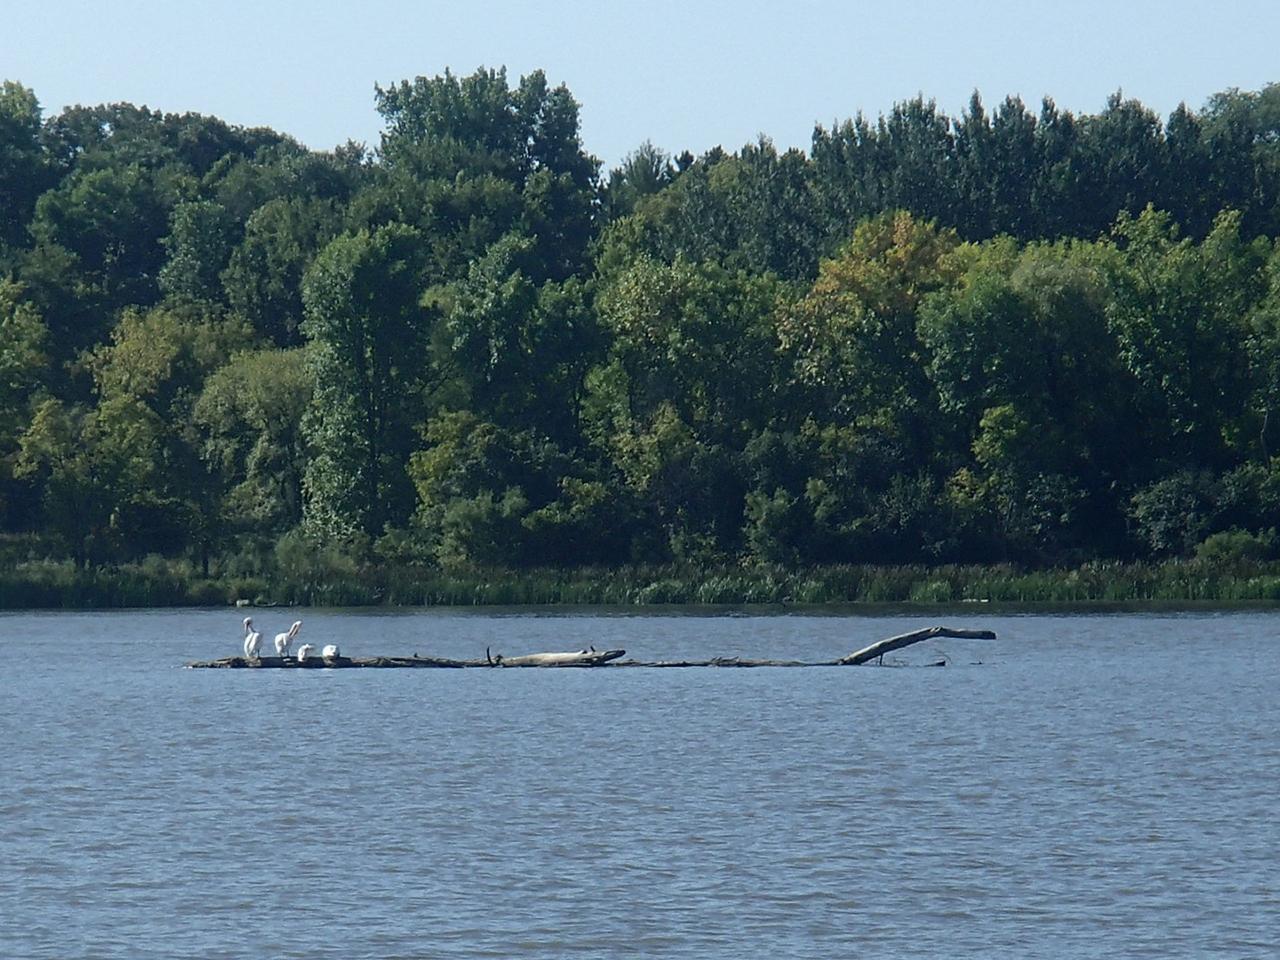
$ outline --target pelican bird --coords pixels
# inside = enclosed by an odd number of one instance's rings
[[[340,651],[337,644],[328,644],[323,647],[322,652],[322,657],[325,659],[332,659],[340,657]]]
[[[243,643],[244,654],[246,659],[257,659],[262,638],[261,633],[253,629],[251,618],[247,617],[242,620],[246,634]]]
[[[300,662],[306,661],[314,650],[314,645],[308,643],[304,643],[299,648],[296,655],[296,659]]]
[[[282,658],[286,658],[289,654],[289,650],[301,627],[302,621],[299,620],[294,622],[288,631],[277,634],[274,639],[274,645],[277,655]]]

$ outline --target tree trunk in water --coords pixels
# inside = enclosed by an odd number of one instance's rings
[[[995,640],[996,636],[994,632],[986,630],[958,629],[936,626],[881,640],[846,656],[837,661],[840,665],[862,665],[887,653],[923,641],[940,637]]]

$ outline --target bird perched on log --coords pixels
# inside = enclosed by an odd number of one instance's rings
[[[243,648],[245,659],[257,659],[262,637],[260,632],[253,629],[252,622],[252,618],[246,617],[243,621],[243,625],[246,632],[243,643]]]
[[[340,651],[337,644],[327,644],[322,649],[322,656],[325,660],[339,658],[340,656]]]
[[[311,654],[314,650],[314,645],[308,643],[304,643],[299,648],[296,655],[297,662],[302,662],[308,659]]]
[[[302,625],[302,620],[294,622],[288,631],[277,634],[274,639],[274,645],[277,655],[283,658],[288,657],[290,648]]]

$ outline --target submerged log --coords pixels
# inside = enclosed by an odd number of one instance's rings
[[[415,656],[409,657],[384,656],[363,658],[335,657],[331,658],[311,657],[301,660],[294,657],[272,657],[250,658],[235,656],[208,661],[187,662],[189,668],[257,669],[394,668],[432,668],[443,669],[509,667],[591,667],[603,665],[626,655],[624,650],[595,651],[589,650],[563,653],[544,653],[505,658],[501,655],[490,656],[487,650],[485,659],[467,660]]]
[[[462,660],[419,656],[352,658],[339,656],[328,658],[312,656],[302,660],[290,657],[248,658],[237,656],[186,664],[190,668],[309,669],[350,668],[434,668],[563,667],[590,668],[606,666],[666,668],[689,667],[827,667],[865,664],[890,652],[927,640],[941,637],[996,640],[995,632],[987,630],[958,629],[941,626],[934,626],[879,641],[837,660],[818,662],[764,659],[758,660],[718,656],[706,660],[649,662],[633,660],[622,661],[625,650],[596,651],[593,647],[576,651],[536,653],[509,657],[486,650],[484,659]],[[946,665],[944,660],[930,666]]]
[[[325,658],[312,656],[302,660],[291,657],[273,657],[247,658],[240,656],[222,658],[211,661],[199,661],[187,663],[188,668],[267,669],[385,668],[455,668],[479,666],[489,666],[483,661],[462,661],[439,658],[415,657],[382,657],[360,658],[339,657]]]
[[[980,639],[993,640],[997,638],[993,631],[985,630],[958,629],[941,626],[935,626],[930,628],[914,631],[879,641],[852,653],[836,661],[839,665],[862,665],[885,654],[923,641],[940,637],[967,639]]]
[[[721,656],[705,660],[687,661],[647,661],[629,660],[616,662],[613,666],[618,667],[670,668],[711,667],[752,668],[761,667],[828,667],[836,665],[834,661],[816,662],[764,659],[745,659],[738,656],[726,657]]]

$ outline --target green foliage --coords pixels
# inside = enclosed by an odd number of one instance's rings
[[[76,171],[56,189],[41,195],[30,228],[38,245],[63,248],[71,256],[77,278],[93,302],[108,310],[131,304],[154,302],[156,291],[156,277],[164,261],[163,237],[169,232],[169,209],[174,196],[166,196],[168,184],[157,180],[152,172],[137,164],[128,166]]]
[[[31,485],[14,475],[20,437],[30,423],[32,400],[50,379],[47,352],[49,337],[47,327],[33,304],[25,298],[23,288],[18,284],[0,278],[0,530],[29,529],[35,522]]]
[[[280,597],[290,602],[311,605],[341,606],[372,603],[379,599],[376,586],[370,583],[362,559],[368,552],[368,543],[359,533],[347,538],[329,537],[319,541],[300,528],[283,535],[274,548],[274,587]]]
[[[52,178],[49,160],[41,149],[40,136],[42,111],[33,91],[15,82],[5,80],[0,86],[0,195],[5,201],[0,207],[0,251],[4,245],[25,246],[27,229],[37,198],[51,184]]]
[[[0,420],[7,424],[12,424],[22,401],[44,378],[48,361],[46,354],[48,331],[35,306],[25,299],[21,285],[6,280],[0,280]]]
[[[763,563],[782,565],[794,564],[805,553],[811,541],[811,514],[799,497],[779,488],[768,494],[758,490],[750,491],[746,497],[746,540],[751,556]]]
[[[66,406],[52,398],[37,406],[28,429],[22,435],[14,474],[36,480],[44,491],[45,527],[61,540],[67,553],[83,566],[109,558],[119,550],[124,531],[121,521],[129,515],[120,509],[132,492],[146,497],[156,458],[159,424],[143,405],[123,397],[92,411]]]
[[[1151,426],[1152,458],[1163,456],[1174,462],[1191,462],[1219,468],[1231,459],[1230,439],[1241,432],[1248,367],[1238,347],[1246,341],[1248,305],[1261,299],[1269,244],[1264,241],[1247,242],[1241,237],[1239,215],[1224,212],[1202,244],[1179,238],[1167,215],[1148,209],[1135,220],[1121,216],[1115,232],[1123,254],[1111,260],[1109,319],[1117,334],[1120,358],[1141,388],[1135,399]]]
[[[1261,534],[1234,529],[1211,534],[1195,547],[1195,559],[1206,566],[1218,569],[1237,569],[1254,565],[1273,556],[1275,548],[1275,532],[1273,528]]]
[[[442,414],[429,421],[424,432],[426,447],[412,456],[409,469],[420,500],[414,526],[429,556],[446,567],[523,566],[552,563],[571,565],[608,561],[626,546],[620,536],[626,525],[626,503],[605,484],[591,477],[585,465],[565,455],[554,443],[528,430],[512,430],[479,420],[468,412]]]
[[[510,233],[489,248],[471,267],[467,276],[450,287],[444,317],[438,331],[440,366],[448,370],[476,413],[509,424],[526,426],[565,441],[571,441],[576,419],[575,401],[585,371],[600,349],[601,334],[590,306],[585,286],[577,281],[536,283],[535,243],[526,237]]]
[[[654,145],[650,141],[646,141],[625,157],[620,166],[610,171],[604,194],[604,208],[608,219],[616,219],[633,213],[644,199],[660,193],[674,179],[676,172],[667,153]]]
[[[1203,471],[1182,470],[1163,478],[1136,492],[1131,499],[1131,514],[1135,524],[1135,534],[1151,553],[1157,556],[1184,556],[1209,533],[1213,525],[1217,497],[1213,475]]]
[[[365,603],[382,598],[715,602],[849,599],[921,602],[1271,597],[1280,592],[1269,558],[1280,498],[1276,434],[1280,394],[1280,87],[1226,92],[1162,120],[1118,93],[1094,116],[1008,98],[988,108],[976,93],[956,119],[922,97],[815,132],[810,151],[778,150],[768,138],[694,157],[644,143],[604,180],[581,142],[578,102],[538,71],[510,83],[505,71],[480,69],[377,88],[385,131],[376,153],[354,144],[319,154],[279,134],[120,103],[69,109],[45,119],[33,91],[13,82],[0,87],[0,533],[36,538],[40,548],[1,561],[36,598],[275,595],[280,599]]]
[[[918,312],[926,296],[953,283],[957,268],[947,256],[957,245],[955,235],[898,211],[861,224],[848,245],[834,258],[823,262],[810,292],[779,321],[782,347],[793,360],[796,380],[810,388],[821,407],[845,418],[891,418],[909,431],[916,428],[910,421],[933,419],[936,406],[932,389],[923,374],[926,360],[917,334]]]
[[[201,457],[219,479],[219,489],[225,491],[220,508],[221,515],[232,528],[249,535],[278,537],[302,520],[302,480],[308,455],[301,428],[302,418],[311,398],[312,384],[303,349],[281,350],[271,348],[240,353],[209,376],[192,409],[192,419],[202,439]]]
[[[388,178],[366,200],[373,218],[391,217],[416,225],[438,245],[433,265],[446,277],[465,274],[468,262],[505,234],[516,230],[535,240],[540,265],[534,279],[564,280],[580,269],[590,240],[598,161],[583,150],[579,134],[579,107],[565,86],[551,88],[541,70],[522,78],[516,88],[509,88],[505,70],[481,70],[460,80],[451,73],[377,89],[377,108],[388,125],[381,145]]]
[[[217,203],[209,201],[182,202],[174,208],[171,218],[171,232],[163,241],[169,257],[160,271],[158,279],[161,291],[170,297],[215,301],[220,299],[221,289],[218,276],[229,255],[234,226],[227,211]]]
[[[610,361],[625,379],[626,396],[604,405],[595,416],[608,418],[607,433],[625,426],[625,421],[644,421],[665,405],[708,438],[740,437],[743,427],[763,421],[776,367],[777,340],[773,313],[784,295],[778,283],[770,278],[730,272],[713,264],[697,264],[681,259],[671,266],[642,258],[616,277],[609,278],[598,300],[599,315],[611,341]]]
[[[299,330],[303,314],[301,284],[305,271],[315,256],[338,232],[341,214],[331,199],[277,198],[268,201],[254,211],[244,223],[243,238],[230,254],[226,268],[221,275],[221,284],[230,305],[250,322],[256,331],[282,346],[296,345],[300,340]]]
[[[90,407],[68,406],[53,398],[41,402],[21,440],[16,474],[36,479],[44,488],[47,522],[63,538],[71,554],[82,563],[137,557],[152,552],[176,553],[192,543],[208,554],[217,524],[209,476],[200,463],[190,409],[205,377],[245,335],[240,324],[187,307],[126,312],[109,343],[98,347],[84,362],[96,381],[97,405]]]
[[[345,537],[359,531],[374,536],[389,522],[403,523],[411,507],[405,467],[412,442],[412,426],[417,414],[410,402],[420,387],[425,351],[419,299],[423,286],[419,237],[412,228],[396,225],[339,237],[326,246],[306,274],[303,291],[307,317],[302,331],[308,338],[307,360],[315,391],[303,423],[304,433],[313,452],[305,476],[307,523],[328,535]]]

